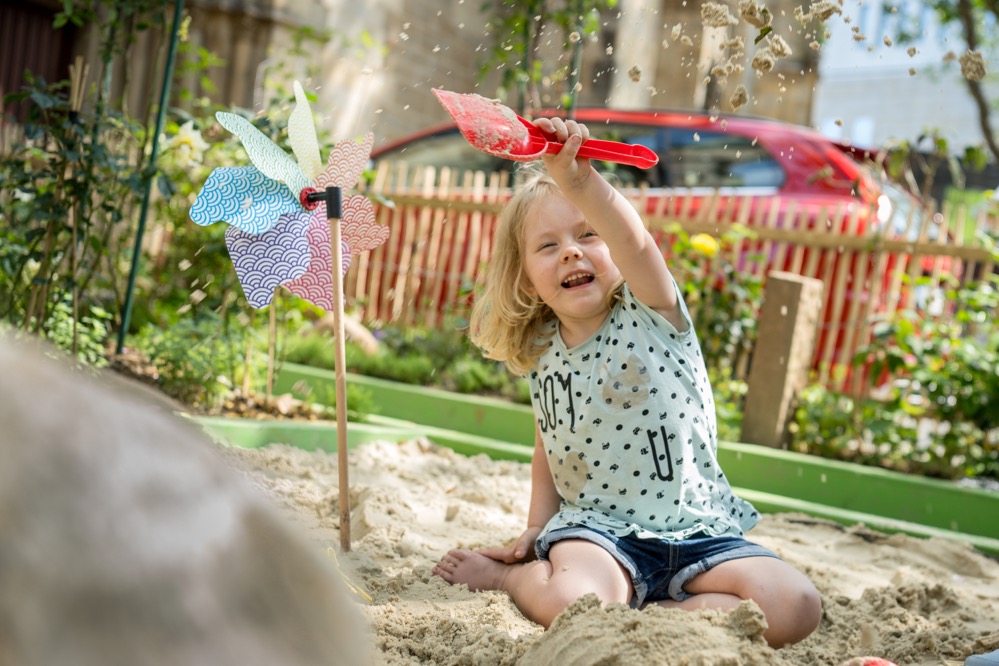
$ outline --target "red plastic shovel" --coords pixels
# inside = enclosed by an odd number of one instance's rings
[[[472,146],[487,154],[516,161],[534,161],[544,154],[556,154],[563,148],[563,143],[549,140],[541,130],[496,100],[491,100],[476,94],[462,94],[433,88],[433,93],[455,121],[459,130]],[[595,159],[635,166],[646,169],[658,164],[658,156],[650,149],[644,146],[611,141],[591,139],[583,143],[577,157]]]

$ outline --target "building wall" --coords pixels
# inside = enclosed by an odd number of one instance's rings
[[[754,43],[760,30],[742,21],[727,28],[705,29],[701,17],[701,4],[676,0],[620,0],[621,17],[606,28],[614,47],[616,71],[611,77],[606,103],[616,107],[692,109],[707,109],[766,117],[808,125],[816,76],[817,53],[808,47],[809,36],[790,18],[797,3],[780,0],[767,4],[774,15],[773,30],[787,41],[792,51],[789,57],[778,60],[772,72],[762,73],[755,70],[751,63],[760,45]],[[742,68],[721,80],[704,81],[712,66],[728,62]],[[749,92],[749,100],[743,107],[733,107],[729,101],[739,84]],[[722,41],[742,36],[745,47],[741,54],[719,48]],[[640,81],[632,81],[628,73],[636,64],[641,71]],[[738,16],[738,2],[728,2],[731,15]]]
[[[880,2],[845,0],[842,15],[828,21],[829,38],[822,48],[819,84],[816,89],[813,124],[829,136],[865,147],[883,146],[892,142],[914,142],[929,129],[938,129],[956,151],[982,142],[978,115],[958,63],[947,58],[947,53],[960,56],[967,48],[959,31],[942,29],[929,7],[915,0],[900,1],[895,12],[885,9]],[[986,93],[993,100],[999,92],[998,86],[985,82]],[[902,40],[902,33],[913,34],[912,41]],[[992,62],[996,62],[995,54],[989,54]]]
[[[429,90],[436,87],[494,97],[501,73],[492,71],[480,85],[477,75],[496,39],[484,31],[483,0],[186,0],[185,11],[191,18],[185,32],[188,47],[214,52],[223,62],[207,71],[212,87],[202,85],[203,73],[179,63],[171,104],[183,106],[188,99],[208,96],[212,101],[260,111],[274,102],[266,99],[266,80],[277,78],[286,86],[296,78],[319,96],[313,107],[323,127],[338,139],[374,131],[377,144],[448,119]],[[739,83],[750,90],[750,103],[737,111],[807,124],[810,118],[815,56],[789,22],[794,0],[771,2],[776,31],[789,41],[795,53],[762,76],[750,67],[757,31],[744,24],[704,33],[699,4],[680,0],[621,0],[616,7],[604,13],[598,38],[586,42],[580,76],[579,104],[617,107],[730,110],[729,97]],[[131,115],[142,117],[158,102],[164,58],[163,33],[147,32],[128,48],[128,56],[115,65],[111,94]],[[739,60],[744,69],[721,82],[704,83],[707,70],[730,55],[717,49],[719,39],[741,33],[748,47]],[[74,46],[91,64],[91,84],[99,77],[98,34],[94,28]],[[554,27],[540,45],[547,64],[564,55],[564,33]],[[294,53],[295,34],[305,29],[326,30],[332,35],[324,44],[309,43],[302,53]],[[550,106],[559,103],[555,86],[540,102]],[[672,36],[677,25],[690,44]],[[731,0],[731,12],[737,14],[737,0]],[[640,64],[640,77],[628,72]]]
[[[242,31],[243,53],[232,61],[263,61],[262,70],[291,70],[320,96],[314,109],[337,138],[373,131],[378,144],[448,119],[429,90],[436,87],[494,97],[500,72],[491,73],[480,85],[477,75],[495,38],[483,30],[487,18],[478,0],[286,0],[269,7],[257,6],[255,17],[270,17],[274,27],[269,32],[256,25],[254,17],[241,19],[250,29]],[[701,5],[680,0],[623,0],[604,16],[602,34],[585,44],[580,83],[579,104],[653,108],[704,108],[706,88],[697,72],[698,62],[728,57],[721,53],[702,54]],[[741,31],[747,43],[743,73],[732,76],[718,92],[716,109],[730,110],[727,99],[740,82],[752,91],[750,103],[738,111],[806,124],[810,118],[815,55],[792,29],[789,20],[778,18],[775,27],[792,45],[794,56],[778,63],[776,70],[760,77],[750,66],[756,32],[741,24],[728,30],[731,35]],[[191,35],[199,35],[205,47],[235,50],[233,29],[198,27],[201,19],[209,26],[231,9],[216,0],[197,0]],[[295,25],[313,25],[331,30],[334,36],[327,44],[303,57],[277,56],[286,52]],[[223,77],[220,95],[246,107],[253,104],[249,66],[242,73]],[[542,43],[543,54],[553,60],[561,54],[564,35],[554,27]],[[627,73],[638,55],[646,61],[645,74],[636,82]],[[693,43],[688,47],[668,37],[677,23]],[[774,14],[790,16],[793,2],[776,2]],[[558,96],[553,92],[540,100],[547,105],[558,105]],[[270,40],[261,58],[259,39]],[[312,78],[305,73],[318,65],[318,73]],[[259,90],[260,71],[254,73]]]

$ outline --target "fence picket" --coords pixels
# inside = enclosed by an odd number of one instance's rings
[[[835,309],[833,304],[837,291],[833,283],[834,270],[838,257],[837,248],[827,247],[821,250],[820,264],[822,268],[823,296],[823,312],[821,320],[822,324],[819,342],[819,382],[826,385],[830,378],[832,356],[835,346],[837,335]],[[827,226],[832,229],[844,230],[845,220],[849,220],[845,210],[841,209],[836,217],[827,220]]]
[[[846,372],[856,351],[870,344],[872,324],[914,304],[914,282],[921,273],[925,257],[931,287],[939,284],[956,265],[964,281],[996,267],[983,247],[964,242],[965,227],[970,223],[963,210],[943,209],[939,235],[929,241],[927,224],[921,225],[913,241],[915,217],[910,215],[900,238],[887,230],[882,236],[859,235],[861,210],[839,206],[813,217],[790,202],[769,198],[723,196],[717,192],[699,201],[689,193],[655,196],[646,187],[625,192],[670,260],[675,236],[670,227],[676,223],[687,233],[723,234],[727,225],[738,223],[750,229],[754,237],[737,239],[724,255],[743,273],[765,278],[766,269],[788,270],[824,281],[822,328],[814,350],[819,381],[831,388],[861,394],[866,384],[861,370]],[[376,205],[378,222],[391,227],[389,241],[366,256],[356,257],[348,281],[350,296],[363,321],[440,326],[446,313],[468,307],[462,285],[479,283],[490,257],[500,209],[509,194],[508,175],[475,172],[459,175],[422,166],[408,171],[403,163],[394,169],[380,166],[368,191],[396,203],[394,207]],[[702,270],[716,269],[718,261],[703,261]],[[987,216],[976,221],[983,228],[995,222]]]

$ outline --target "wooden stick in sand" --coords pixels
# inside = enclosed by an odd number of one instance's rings
[[[273,398],[273,389],[275,369],[276,324],[276,308],[278,299],[279,289],[275,287],[274,297],[269,314],[268,339],[267,373],[266,380],[266,399],[269,404]]]
[[[342,215],[341,206],[341,189],[337,187],[326,187],[326,205],[331,231],[334,319],[334,349],[337,449],[338,456],[340,544],[343,552],[350,552],[350,517],[347,444],[347,413],[344,324],[343,257],[341,243],[340,219]]]

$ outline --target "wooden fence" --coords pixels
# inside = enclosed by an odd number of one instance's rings
[[[893,315],[898,309],[918,307],[936,316],[947,316],[955,305],[939,299],[951,277],[965,282],[996,270],[990,254],[976,244],[964,243],[967,225],[996,225],[988,218],[969,219],[966,210],[928,211],[938,224],[917,224],[915,215],[909,216],[904,234],[860,232],[867,210],[839,208],[816,215],[814,211],[797,211],[793,203],[767,198],[714,194],[705,199],[688,196],[663,196],[649,189],[626,192],[660,239],[668,259],[673,235],[668,231],[675,223],[689,234],[704,232],[718,237],[732,222],[746,226],[752,234],[726,248],[724,255],[705,262],[731,261],[740,271],[764,279],[767,270],[784,270],[820,279],[824,285],[822,328],[815,345],[814,362],[818,381],[831,388],[855,393],[861,390],[859,378],[849,371],[852,356],[870,342],[874,324]],[[489,258],[497,216],[510,192],[507,174],[461,173],[402,164],[381,166],[368,193],[388,202],[377,205],[377,220],[391,228],[388,243],[355,259],[344,286],[349,304],[363,322],[440,326],[449,314],[465,314],[472,292]]]

